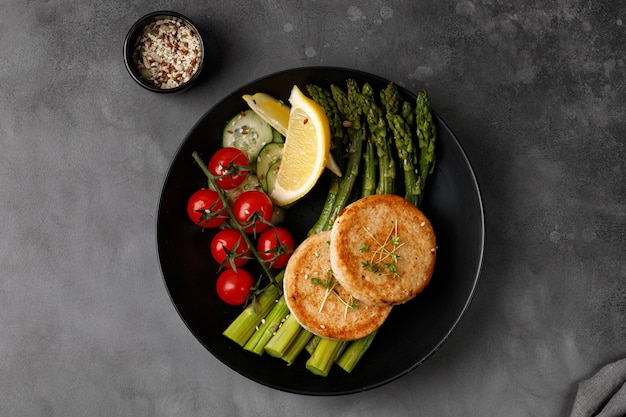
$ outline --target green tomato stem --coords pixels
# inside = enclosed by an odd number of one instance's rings
[[[223,191],[219,187],[217,184],[216,177],[210,173],[206,165],[199,155],[197,151],[193,151],[192,156],[206,176],[211,185],[214,187],[220,198],[232,222],[231,223],[236,229],[240,231],[246,243],[250,249],[250,251],[261,266],[270,281],[270,285],[277,286],[277,282],[275,277],[267,265],[265,260],[258,253],[253,243],[245,232],[243,228],[236,219]]]

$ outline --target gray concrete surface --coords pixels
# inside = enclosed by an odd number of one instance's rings
[[[566,416],[578,382],[608,362],[626,356],[626,189],[624,185],[626,120],[625,76],[626,4],[620,0],[499,1],[278,1],[216,2],[32,1],[2,0],[0,8],[0,416],[316,416],[323,415],[350,416]],[[190,128],[209,107],[238,86],[280,69],[316,65],[334,65],[369,71],[414,90],[428,88],[434,107],[457,133],[474,166],[482,188],[487,220],[486,256],[481,282],[468,313],[444,347],[416,371],[376,390],[344,397],[314,398],[278,392],[241,377],[212,357],[194,338],[177,315],[161,279],[155,243],[155,217],[161,185],[175,151]],[[137,17],[163,7],[185,13],[199,24],[212,53],[201,83],[182,95],[162,98],[138,88],[127,74],[121,57],[124,35]]]

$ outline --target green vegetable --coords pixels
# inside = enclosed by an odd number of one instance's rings
[[[296,341],[298,336],[300,336],[302,329],[293,314],[289,314],[276,333],[265,346],[265,351],[271,356],[278,358],[284,358],[288,351],[291,350],[290,355],[298,356],[296,352],[293,351],[297,348],[291,348]],[[312,333],[308,332],[312,337]]]
[[[322,107],[329,121],[331,132],[331,153],[343,173],[345,169],[344,151],[346,136],[344,132],[343,124],[336,104],[330,91],[321,87],[314,85],[307,85],[307,90],[312,99]],[[325,229],[334,207],[341,180],[339,176],[331,173],[330,186],[320,216],[308,233],[309,237]]]
[[[248,157],[250,163],[255,162],[259,153],[264,146],[274,140],[274,135],[272,127],[252,110],[249,109],[245,111],[237,114],[226,124],[223,131],[222,142],[222,147],[234,147],[243,151]]]
[[[433,120],[430,101],[425,90],[419,92],[416,101],[416,117],[418,145],[420,150],[419,167],[419,179],[418,177],[419,192],[418,205],[422,201],[427,178],[433,172],[435,164],[435,159],[436,127]]]
[[[387,125],[384,114],[381,108],[377,105],[373,88],[369,83],[365,83],[362,89],[362,98],[363,102],[362,109],[363,113],[367,120],[370,134],[372,140],[376,146],[379,170],[378,181],[378,185],[376,191],[377,194],[393,194],[395,191],[395,160],[393,154],[391,143],[387,140]]]
[[[415,122],[415,115],[413,111],[413,109],[410,103],[406,101],[403,101],[401,108],[401,115],[405,121],[409,126],[414,126]]]
[[[310,340],[305,347],[306,350],[311,356],[319,343],[321,339],[321,337],[317,335],[314,335]]]
[[[277,163],[281,162],[282,152],[284,147],[284,143],[270,142],[261,149],[256,160],[256,172],[260,182],[261,187],[265,193],[271,194],[270,189],[273,189],[274,182],[269,183],[271,175],[270,174],[270,169]]]
[[[327,376],[332,366],[332,365],[339,356],[345,347],[347,343],[321,338],[312,354],[306,363],[306,368],[313,373],[320,376]]]
[[[266,345],[279,328],[285,318],[289,313],[284,297],[280,297],[276,302],[274,306],[270,311],[244,346],[244,349],[260,355],[265,351],[265,347]]]
[[[281,271],[275,278],[277,285],[272,285],[267,288],[250,304],[243,310],[227,328],[223,333],[227,337],[239,345],[243,347],[253,334],[258,326],[273,307],[281,293],[281,289],[278,285],[283,281],[284,271]]]
[[[334,211],[335,202],[339,191],[341,182],[340,178],[333,174],[331,175],[330,185],[327,196],[317,221],[308,232],[307,236],[311,236],[322,231],[326,230],[330,219]]]
[[[341,180],[334,205],[327,224],[327,228],[322,230],[328,230],[340,212],[348,203],[355,183],[360,171],[360,164],[363,152],[363,144],[365,140],[366,131],[361,122],[361,110],[358,104],[357,90],[356,81],[349,79],[347,82],[348,91],[347,95],[340,87],[331,84],[331,92],[338,108],[339,113],[346,122],[350,146],[348,153],[349,157],[344,175]]]
[[[304,328],[300,328],[298,335],[285,352],[282,356],[282,359],[289,365],[293,364],[299,355],[313,337],[314,335],[310,332]]]
[[[363,356],[370,346],[377,332],[376,330],[369,335],[361,339],[351,342],[336,362],[338,366],[345,370],[346,372],[350,373]]]
[[[307,91],[313,100],[322,107],[329,121],[332,139],[331,142],[331,150],[335,147],[341,144],[345,137],[345,134],[343,126],[343,122],[339,114],[339,110],[331,92],[319,86],[313,85],[306,85]],[[335,141],[334,139],[340,139],[340,142]]]
[[[338,114],[349,124],[348,133],[351,143],[347,167],[344,176],[333,185],[337,187],[335,192],[331,182],[331,193],[335,196],[332,200],[332,209],[328,213],[324,210],[317,223],[308,233],[311,234],[330,229],[336,217],[349,201],[354,185],[359,174],[359,167],[362,154],[366,128],[362,125],[358,100],[357,83],[353,80],[347,80],[348,91],[347,95],[340,87],[335,85],[331,86],[331,94],[336,105]],[[316,374],[323,374],[326,368],[330,369],[332,362],[323,364],[323,360],[331,357],[319,352],[311,367]],[[322,345],[327,349],[331,349],[332,341],[327,341]],[[328,101],[328,96],[324,98]],[[316,97],[321,100],[320,96]]]
[[[298,335],[301,328],[297,320],[292,314],[288,314],[284,321],[280,327],[269,341],[265,347],[265,351],[271,356],[279,358],[282,358],[285,353]]]
[[[418,198],[420,191],[416,173],[417,165],[417,153],[413,144],[411,126],[402,116],[400,112],[404,106],[400,102],[400,97],[396,87],[393,83],[389,83],[386,89],[381,91],[381,100],[386,110],[386,119],[394,137],[397,152],[399,157],[402,162],[404,176],[405,190],[405,198],[417,206],[419,202]],[[406,109],[402,112],[406,113]]]
[[[362,187],[362,191],[361,195],[364,197],[374,194],[376,189],[376,159],[375,154],[374,143],[370,140],[366,140],[366,150],[363,157],[364,163],[364,169]]]

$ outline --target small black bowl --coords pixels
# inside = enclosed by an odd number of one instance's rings
[[[198,78],[203,67],[205,51],[203,40],[197,28],[189,18],[177,12],[171,11],[157,11],[148,14],[137,20],[130,29],[124,41],[124,59],[126,67],[130,75],[139,85],[148,90],[153,92],[165,94],[171,94],[183,91],[190,87]],[[185,82],[177,86],[169,88],[164,88],[143,77],[136,65],[134,54],[140,36],[145,27],[161,19],[171,19],[180,21],[189,27],[197,36],[199,41],[200,55],[198,64],[192,76]]]

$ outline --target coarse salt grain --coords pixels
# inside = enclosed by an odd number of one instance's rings
[[[169,89],[178,87],[189,81],[198,69],[202,55],[198,34],[182,20],[172,18],[158,20],[146,26],[138,37],[133,57],[137,70],[143,78],[162,89]]]

